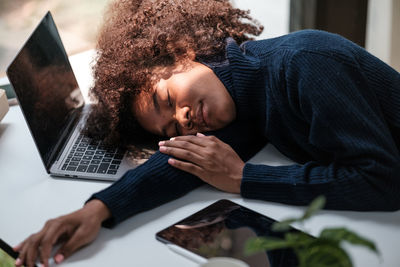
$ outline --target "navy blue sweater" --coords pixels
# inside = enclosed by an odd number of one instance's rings
[[[244,197],[304,206],[321,193],[327,197],[326,209],[364,210],[396,210],[400,208],[400,74],[359,46],[339,36],[320,31],[306,30],[276,38],[259,41],[249,41],[238,46],[233,39],[227,39],[225,56],[201,62],[210,67],[227,88],[236,105],[237,117],[233,123],[224,129],[213,133],[222,140],[232,146],[245,162],[256,153],[268,142],[274,145],[278,150],[297,163],[289,166],[271,166],[245,163],[240,192]],[[199,178],[174,168],[167,163],[169,156],[157,152],[148,161],[137,168],[129,171],[121,179],[92,197],[103,201],[113,215],[104,225],[111,226],[139,212],[150,209],[179,197],[203,184]]]

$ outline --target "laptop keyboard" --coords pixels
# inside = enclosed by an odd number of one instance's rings
[[[62,170],[82,172],[90,173],[111,174],[116,174],[121,162],[124,155],[124,151],[119,148],[113,148],[105,146],[99,141],[95,141],[88,137],[83,135],[80,135],[75,142],[62,167]]]

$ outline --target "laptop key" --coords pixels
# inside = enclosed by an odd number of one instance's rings
[[[97,169],[98,166],[96,165],[89,165],[88,169],[87,170],[88,173],[95,173]]]
[[[100,160],[93,160],[92,159],[91,164],[98,164],[96,165],[100,164]]]
[[[122,154],[116,154],[114,157],[114,159],[118,159],[121,160],[122,159],[124,155]]]
[[[120,160],[114,160],[110,163],[113,164],[117,165],[121,164],[121,161]]]
[[[98,150],[94,153],[97,155],[104,155],[105,153],[105,151],[103,150]]]
[[[63,170],[67,170],[66,169],[68,165],[69,164],[64,164],[61,169]]]
[[[103,158],[103,157],[98,155],[94,155],[93,158],[94,159],[99,160]]]
[[[107,153],[103,156],[106,157],[113,158],[114,154],[112,153]]]
[[[94,155],[94,151],[87,151],[86,150],[85,155]]]
[[[76,170],[76,171],[81,172],[85,172],[87,170],[88,166],[86,165],[79,165]]]
[[[109,164],[107,163],[104,163],[100,164],[98,169],[97,172],[97,173],[101,173],[105,174],[108,168]]]
[[[87,160],[91,160],[92,158],[92,156],[86,155],[82,157],[82,159]]]
[[[69,166],[78,166],[79,164],[79,162],[75,161],[71,161],[69,164]]]
[[[76,166],[70,166],[65,169],[68,171],[75,171],[76,170]]]
[[[80,161],[81,159],[81,157],[74,157],[70,160],[73,161]]]
[[[107,154],[108,153],[114,154],[115,153],[117,149],[115,148],[108,148],[107,150]]]
[[[110,158],[103,158],[102,162],[109,163],[113,160]]]
[[[117,165],[110,165],[109,169],[112,170],[117,170],[119,166]]]
[[[84,156],[83,155],[83,153],[81,152],[77,152],[73,155],[76,157]]]
[[[91,145],[90,145],[86,148],[89,150],[96,150],[97,146]]]
[[[88,160],[82,160],[81,159],[80,164],[87,165],[91,164],[90,163],[90,161]]]
[[[77,148],[77,151],[81,152],[85,152],[87,150],[84,148]]]
[[[108,169],[107,174],[115,174],[118,172],[115,170],[109,170]]]

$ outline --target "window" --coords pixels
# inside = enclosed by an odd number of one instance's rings
[[[78,53],[95,47],[96,34],[101,24],[103,13],[110,0],[17,0],[0,0],[0,77],[5,75],[6,69],[12,60],[46,12],[50,10],[57,26],[68,55]]]

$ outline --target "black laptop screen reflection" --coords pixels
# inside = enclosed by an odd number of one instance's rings
[[[51,18],[47,17],[42,22],[34,33],[29,39],[8,69],[8,75],[12,83],[25,117],[43,160],[47,166],[54,149],[72,118],[73,113],[79,113],[84,102],[74,75],[70,66],[67,56],[64,51],[59,35]]]

